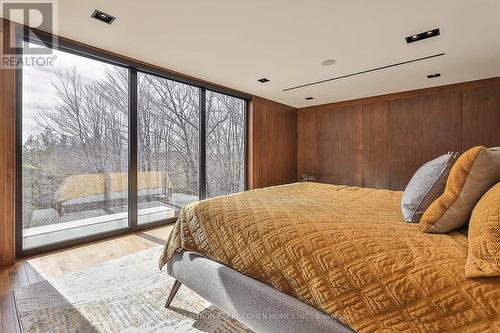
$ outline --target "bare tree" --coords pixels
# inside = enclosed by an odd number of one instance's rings
[[[153,97],[150,109],[144,109],[143,111],[150,114],[156,124],[153,134],[156,140],[156,146],[160,141],[165,151],[165,160],[167,169],[171,172],[175,172],[174,182],[178,179],[180,175],[177,171],[178,169],[182,175],[181,179],[184,180],[185,186],[184,190],[190,192],[196,191],[198,187],[199,129],[199,92],[197,88],[161,78],[153,76],[145,76],[145,83],[150,87]]]
[[[33,210],[50,206],[51,193],[55,193],[66,177],[79,174],[92,173],[105,174],[105,210],[110,212],[109,173],[127,171],[128,159],[129,110],[128,105],[128,69],[113,67],[106,70],[101,78],[93,79],[82,78],[76,68],[58,73],[54,82],[55,97],[53,106],[40,106],[38,126],[42,133],[30,137],[24,142],[23,161],[26,173],[24,177],[26,200],[32,203]],[[147,74],[138,74],[137,128],[138,171],[160,171],[173,182],[174,192],[197,195],[199,186],[200,116],[200,93],[199,88]],[[207,147],[207,189],[210,196],[233,193],[244,190],[244,104],[242,100],[225,95],[208,91],[206,103]]]
[[[241,191],[244,189],[244,143],[245,137],[244,126],[245,120],[244,101],[226,95],[210,92],[207,95],[207,178],[209,179],[207,189],[210,196],[224,195]]]
[[[105,211],[109,212],[109,204],[110,172],[122,170],[123,157],[126,156],[127,128],[127,109],[123,110],[119,100],[119,95],[113,94],[112,88],[120,87],[108,78],[103,82],[83,82],[81,76],[74,70],[58,73],[58,82],[53,83],[57,98],[55,107],[50,109],[44,108],[41,113],[40,120],[43,127],[48,128],[65,137],[70,137],[77,145],[77,149],[83,153],[87,168],[91,173],[104,174],[104,181]]]

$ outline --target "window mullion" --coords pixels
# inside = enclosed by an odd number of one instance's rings
[[[199,128],[200,128],[199,133],[199,196],[201,200],[206,198],[206,88],[200,88],[199,101],[200,105]]]
[[[138,146],[137,141],[137,130],[138,123],[137,110],[137,93],[138,89],[137,70],[133,68],[129,68],[129,82],[128,86],[129,94],[129,143],[128,141],[129,149],[129,160],[128,191],[128,211],[129,227],[132,229],[136,229],[138,224],[138,215],[137,184],[138,183],[137,176],[137,150]]]

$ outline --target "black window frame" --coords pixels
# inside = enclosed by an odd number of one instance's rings
[[[22,90],[22,66],[17,66],[16,71],[16,208],[15,216],[16,222],[16,257],[19,258],[62,249],[119,236],[176,222],[177,217],[169,218],[145,224],[138,224],[137,207],[137,133],[138,73],[151,75],[199,88],[200,116],[199,147],[199,200],[206,199],[206,90],[211,91],[243,100],[245,109],[244,118],[244,191],[248,190],[248,176],[249,108],[251,95],[223,88],[213,84],[178,74],[138,61],[114,54],[63,38],[57,37],[54,44],[54,36],[45,32],[20,26],[16,30],[16,41],[17,57],[22,58],[23,42],[42,44],[46,47],[80,56],[128,69],[128,100],[129,121],[128,136],[128,158],[129,162],[128,169],[128,227],[73,239],[28,249],[23,249],[22,228],[22,211],[23,207],[22,186]]]

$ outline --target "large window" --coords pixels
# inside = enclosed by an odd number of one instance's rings
[[[207,139],[206,144],[207,197],[213,197],[243,191],[245,187],[245,106],[244,100],[218,93],[207,91],[206,96],[206,121],[207,123],[206,134]]]
[[[128,109],[127,96],[128,70],[84,57],[54,50],[55,61],[52,66],[26,65],[22,71],[22,217],[23,245],[25,249],[127,227],[128,223]]]
[[[139,224],[154,222],[158,220],[176,216],[179,210],[183,205],[199,200],[199,150],[200,93],[198,88],[156,76],[138,73],[138,164]]]
[[[22,89],[18,90],[18,122],[21,135],[18,139],[18,169],[20,176],[18,200],[21,204],[18,213],[18,243],[22,252],[31,253],[48,246],[71,245],[82,239],[93,239],[133,229],[174,221],[183,206],[200,199],[239,192],[245,189],[246,100],[218,92],[198,82],[184,82],[177,77],[116,58],[111,59],[81,47],[77,49],[65,44],[63,50],[53,50],[52,65],[31,63],[21,66],[18,79]],[[25,40],[23,45],[32,47],[31,41]]]

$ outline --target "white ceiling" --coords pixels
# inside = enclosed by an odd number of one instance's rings
[[[124,0],[58,0],[58,34],[85,43],[215,83],[298,107],[371,96],[490,77],[500,76],[500,1],[496,0],[381,0],[375,1],[343,0]],[[435,54],[445,52],[446,56],[286,92],[281,91],[289,87]],[[437,27],[441,28],[441,36],[407,45],[403,37]],[[89,18],[95,7],[118,17],[111,26]],[[324,59],[335,59],[337,64],[327,67],[319,65]],[[426,76],[439,71],[443,77],[429,80]],[[264,84],[256,81],[265,76],[272,81]],[[314,101],[303,100],[308,96],[314,96]]]

